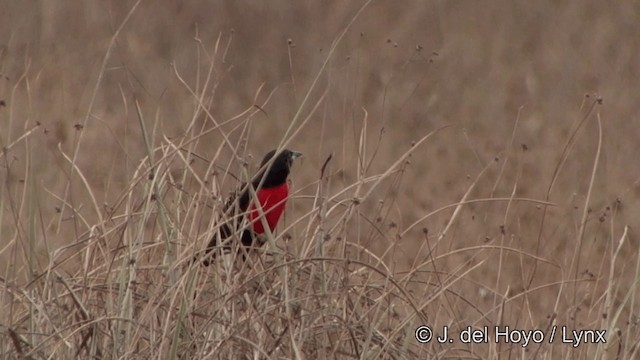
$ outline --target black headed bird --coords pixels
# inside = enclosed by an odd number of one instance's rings
[[[260,170],[251,182],[251,186],[260,204],[256,204],[250,188],[244,183],[240,189],[240,196],[231,196],[225,205],[223,210],[230,220],[221,225],[218,232],[212,237],[207,247],[202,264],[208,266],[220,247],[222,251],[227,251],[234,247],[230,242],[232,235],[239,233],[241,244],[245,247],[254,247],[262,245],[261,236],[265,233],[264,222],[273,232],[285,209],[287,199],[289,195],[289,186],[287,180],[293,161],[303,154],[290,150],[284,149],[276,155],[276,150],[272,150],[265,155],[260,166]],[[247,219],[249,224],[243,227],[242,217]],[[237,219],[236,214],[240,214],[241,218]],[[264,213],[264,219],[260,215]]]

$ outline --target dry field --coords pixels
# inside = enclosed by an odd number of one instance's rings
[[[640,357],[640,248],[636,234],[640,226],[640,145],[640,6],[637,2],[567,1],[129,1],[2,1],[0,10],[0,359],[268,359],[394,359],[441,358],[498,359],[628,359]],[[189,262],[217,229],[215,219],[227,194],[255,171],[263,153],[279,146],[304,152],[291,176],[294,193],[283,221],[266,246],[244,261],[228,257],[209,269]],[[433,329],[433,338],[425,343],[415,339],[424,325]],[[479,332],[476,341],[465,341],[470,329]],[[450,341],[436,341],[447,330]],[[507,338],[494,330],[513,330]]]

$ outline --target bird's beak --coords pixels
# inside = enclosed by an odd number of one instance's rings
[[[291,151],[291,157],[294,161],[297,158],[304,156],[303,155],[302,153],[295,151]]]

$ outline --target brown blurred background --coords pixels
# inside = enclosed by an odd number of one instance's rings
[[[399,241],[394,261],[399,272],[426,255],[422,227],[435,239],[452,214],[451,208],[428,218],[399,239],[392,237],[427,213],[460,200],[480,171],[489,165],[470,198],[509,197],[515,189],[515,196],[544,200],[565,143],[597,98],[603,98],[580,131],[548,199],[558,206],[550,209],[542,232],[539,256],[569,267],[584,206],[591,207],[581,270],[605,276],[602,254],[610,250],[611,234],[619,236],[624,225],[638,228],[640,167],[637,162],[640,106],[640,6],[639,2],[562,1],[372,1],[355,19],[326,65],[302,110],[302,120],[326,92],[317,110],[288,146],[307,154],[292,174],[300,195],[313,195],[320,167],[328,154],[336,154],[331,164],[333,194],[354,181],[358,143],[366,112],[368,157],[377,149],[369,175],[385,170],[416,141],[439,126],[450,124],[415,152],[398,183],[386,184],[362,206],[365,213],[376,207],[377,199],[390,199],[382,227],[388,230],[387,243],[368,243],[374,251],[384,251],[392,241]],[[71,2],[3,2],[0,11],[0,95],[0,136],[4,147],[38,122],[42,125],[28,140],[34,150],[27,166],[24,146],[18,145],[5,155],[0,175],[6,179],[5,199],[16,198],[23,186],[19,178],[29,165],[37,176],[38,205],[44,219],[53,219],[60,203],[52,194],[62,197],[70,168],[57,147],[71,155],[82,132],[78,162],[102,204],[113,204],[145,153],[133,101],[138,99],[150,127],[157,115],[160,133],[172,138],[182,137],[196,110],[195,98],[176,76],[177,72],[198,95],[213,59],[212,86],[206,89],[207,110],[221,123],[257,103],[265,110],[233,121],[223,127],[228,132],[245,120],[252,124],[246,150],[256,158],[280,142],[326,59],[333,43],[365,3],[353,1],[142,1],[122,28],[100,73],[112,37],[136,2],[130,1]],[[503,201],[466,206],[441,251],[496,242],[529,253],[536,253],[542,210],[531,203],[515,202],[509,210]],[[496,292],[525,288],[530,263],[507,257]],[[603,143],[590,204],[584,205],[598,142],[598,128],[595,113],[601,114]],[[221,142],[220,133],[214,130],[197,150],[203,155],[212,157]],[[540,270],[538,284],[559,280],[558,269],[547,265]],[[490,261],[469,276],[479,280],[491,278],[496,266]],[[14,234],[15,223],[5,217],[0,245]],[[72,192],[76,204],[89,202],[78,181]],[[72,231],[47,235],[50,242],[61,245]],[[308,205],[301,199],[287,216],[294,217]],[[199,112],[197,121],[210,128],[206,117]],[[633,238],[625,246],[634,251],[639,243]],[[48,220],[42,228],[54,229],[54,221]],[[79,132],[73,125],[85,123],[86,127]]]

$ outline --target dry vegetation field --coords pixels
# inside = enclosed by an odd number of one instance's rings
[[[466,358],[471,359],[630,359],[640,357],[640,250],[637,233],[640,226],[640,125],[640,7],[637,2],[567,1],[139,1],[0,1],[0,359],[356,359]],[[227,257],[208,269],[189,262],[216,230],[216,217],[227,194],[257,169],[262,153],[282,145],[306,154],[290,175],[294,191],[285,218],[267,246],[244,260]],[[522,330],[533,338],[496,336],[495,327]],[[423,325],[434,329],[431,342],[418,342],[415,331]],[[489,333],[474,343],[462,341],[468,328]],[[446,328],[451,341],[437,342]]]

